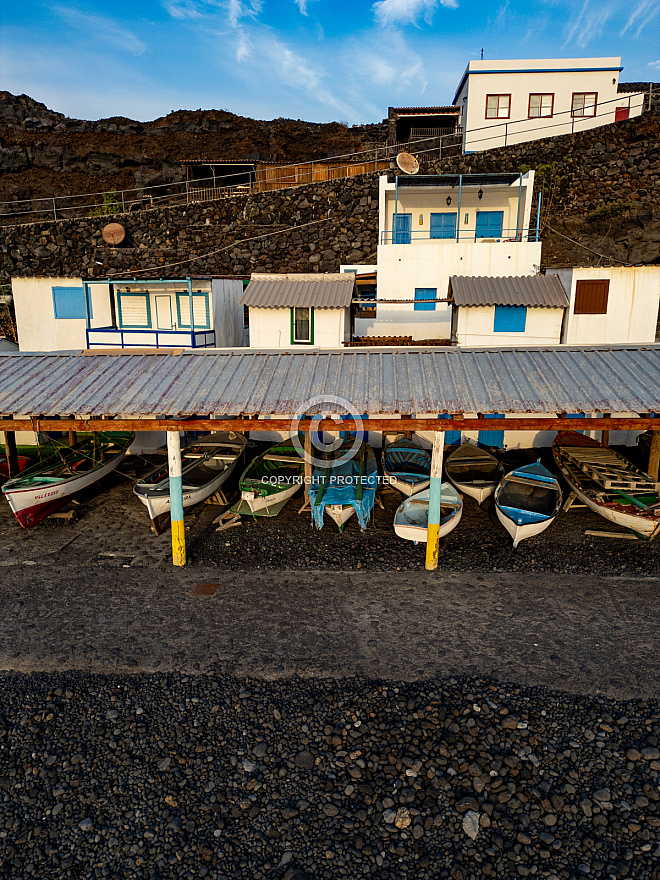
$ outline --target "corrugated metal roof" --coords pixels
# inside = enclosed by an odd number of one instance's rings
[[[101,416],[154,417],[286,415],[302,410],[311,397],[335,395],[350,402],[356,412],[373,414],[444,413],[648,412],[660,410],[660,345],[645,346],[495,349],[364,349],[345,351],[186,351],[178,355],[158,353],[148,355],[59,353],[0,354],[0,415],[47,416],[79,414]]]
[[[286,308],[295,307],[334,308],[346,308],[350,306],[355,286],[355,274],[351,273],[253,275],[239,302],[243,305],[258,308]]]
[[[569,304],[568,298],[557,275],[535,276],[522,276],[491,277],[483,276],[450,276],[450,293],[456,305],[466,307],[475,306],[508,305],[553,308],[566,308]]]

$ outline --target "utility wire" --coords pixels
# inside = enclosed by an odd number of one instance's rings
[[[577,241],[572,239],[556,230],[546,222],[545,227],[557,235],[574,244],[598,256],[603,259],[610,261],[619,263],[623,265],[630,265],[630,261],[624,261],[608,255],[603,254]]]

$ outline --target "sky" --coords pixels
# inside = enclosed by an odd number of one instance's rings
[[[24,93],[73,118],[91,119],[124,116],[146,121],[179,109],[222,109],[258,119],[284,117],[317,122],[340,121],[352,124],[377,122],[386,117],[388,106],[449,105],[468,61],[482,57],[486,59],[621,56],[624,69],[620,81],[660,81],[660,0],[111,0],[0,0],[0,88],[16,94]]]

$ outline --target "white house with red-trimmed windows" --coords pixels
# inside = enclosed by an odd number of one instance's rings
[[[471,153],[508,145],[586,130],[636,116],[644,112],[644,92],[618,93],[619,74],[622,70],[620,57],[513,60],[470,60],[457,89],[453,102],[460,110],[460,125],[463,135],[463,152]]]

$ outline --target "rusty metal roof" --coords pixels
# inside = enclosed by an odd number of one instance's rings
[[[483,349],[371,349],[299,351],[211,350],[133,354],[119,348],[116,354],[84,354],[80,352],[0,354],[0,416],[93,416],[157,417],[286,415],[299,411],[315,396],[335,395],[349,401],[356,412],[377,415],[417,413],[459,413],[660,412],[660,345]]]
[[[355,273],[298,274],[263,275],[253,274],[250,282],[240,298],[240,304],[256,308],[289,308],[294,307],[333,308],[349,308],[355,287]]]
[[[568,298],[557,275],[533,276],[521,276],[490,277],[484,276],[450,276],[450,295],[456,305],[464,307],[502,305],[550,308],[566,308],[569,304]]]

